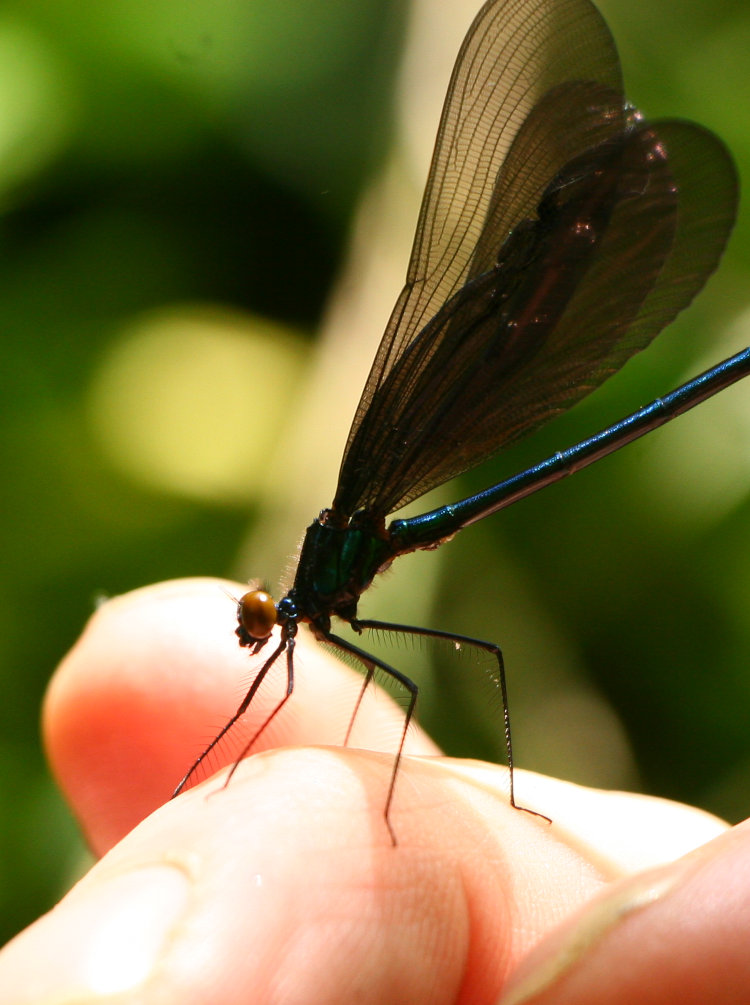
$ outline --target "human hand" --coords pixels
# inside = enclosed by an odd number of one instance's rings
[[[51,762],[100,861],[55,909],[12,941],[0,955],[0,1000],[12,1003],[89,1001],[204,1003],[469,1003],[647,1003],[747,1002],[750,991],[750,830],[746,824],[731,830],[698,810],[644,797],[595,791],[518,772],[518,800],[553,817],[553,826],[507,806],[507,769],[476,762],[406,756],[400,769],[391,817],[400,845],[392,848],[382,814],[393,758],[366,750],[400,728],[401,712],[382,698],[363,705],[353,742],[363,748],[311,748],[305,744],[340,742],[361,680],[301,632],[297,652],[298,677],[291,712],[270,726],[255,755],[243,762],[226,789],[219,776],[165,804],[200,743],[237,705],[251,668],[231,634],[231,606],[215,581],[191,580],[155,586],[109,602],[98,611],[51,684],[43,723]],[[428,738],[415,728],[407,740],[408,755],[437,753]],[[259,722],[273,700],[265,689],[247,714]]]

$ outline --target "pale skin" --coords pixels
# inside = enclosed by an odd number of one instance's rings
[[[222,789],[223,771],[171,802],[165,800],[200,746],[238,702],[249,675],[248,657],[231,635],[232,606],[220,586],[238,595],[242,588],[207,579],[156,585],[110,602],[98,611],[52,681],[44,712],[44,736],[52,765],[99,861],[58,906],[10,943],[0,955],[0,999],[4,1002],[233,1003],[507,1003],[747,1003],[750,993],[750,826],[729,827],[697,810],[629,794],[598,792],[518,772],[518,800],[553,817],[553,825],[508,807],[506,768],[439,757],[433,743],[416,728],[410,734],[391,816],[399,844],[393,849],[381,815],[392,759],[367,747],[383,748],[398,734],[399,710],[384,699],[364,703],[352,748],[336,747],[359,679],[300,631],[295,705]]]

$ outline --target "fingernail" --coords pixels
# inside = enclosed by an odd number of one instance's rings
[[[95,1000],[100,997],[133,990],[144,984],[164,958],[188,903],[191,885],[187,873],[177,866],[157,864],[96,881],[85,880],[56,908],[6,947],[4,963],[13,975],[13,983],[23,991],[18,1001],[51,1003]]]
[[[659,901],[676,886],[683,876],[683,869],[674,869],[659,875],[651,874],[636,878],[617,894],[606,897],[600,904],[587,910],[582,921],[563,941],[558,944],[553,952],[534,968],[523,973],[518,983],[512,984],[499,1001],[497,1005],[524,1005],[559,981],[563,976],[583,959],[599,941],[621,922],[633,913]]]

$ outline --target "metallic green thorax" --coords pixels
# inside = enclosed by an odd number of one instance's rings
[[[386,568],[395,556],[384,527],[375,528],[367,524],[357,525],[356,515],[347,526],[337,526],[331,519],[331,511],[323,510],[318,518],[306,530],[294,584],[290,593],[301,617],[315,623],[333,612],[348,621],[355,616],[358,598],[370,584],[376,574]]]

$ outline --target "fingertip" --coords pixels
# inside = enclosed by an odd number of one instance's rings
[[[314,987],[323,998],[326,990],[368,987],[371,998],[380,989],[380,1000],[428,1000],[441,982],[459,983],[469,931],[460,881],[452,871],[419,861],[420,849],[405,839],[399,850],[392,848],[381,812],[389,774],[389,759],[360,752],[316,749],[271,751],[243,763],[227,789],[212,780],[154,813],[105,856],[60,906],[17,939],[0,958],[5,989],[34,988],[34,995],[17,994],[14,1001],[75,1000],[118,992],[132,1001],[245,1002],[250,987],[256,1000],[299,996],[300,989]],[[39,973],[38,959],[47,961]]]
[[[15,969],[14,980],[3,987],[20,987],[24,974],[59,999],[118,991],[136,1001],[246,1001],[248,987],[256,1000],[296,997],[304,987],[335,1000],[366,986],[371,1001],[491,1000],[539,926],[551,923],[572,891],[581,898],[580,864],[573,862],[550,891],[550,867],[535,848],[549,841],[548,832],[492,794],[443,770],[440,760],[406,758],[399,776],[391,815],[399,846],[393,847],[382,815],[393,761],[389,757],[354,750],[299,748],[266,752],[242,763],[228,788],[213,779],[156,811],[105,857],[53,913],[21,937],[1,964]],[[148,898],[163,887],[166,910]],[[524,848],[524,857],[508,854],[506,844]],[[136,920],[141,912],[147,920],[139,933]],[[36,974],[39,958],[47,961],[43,974]],[[118,957],[117,944],[132,934]]]
[[[233,607],[224,590],[233,585],[213,579],[186,579],[149,586],[112,599],[98,607],[53,676],[44,702],[42,718],[43,738],[51,766],[96,851],[101,853],[169,797],[195,750],[196,720],[207,714],[203,727],[222,716],[214,704],[232,672],[240,676],[242,657],[231,641]]]
[[[750,959],[746,951],[747,907],[750,891],[750,828],[746,823],[724,832],[678,860],[633,875],[609,886],[540,942],[517,969],[500,1005],[526,1005],[532,1003],[582,1005],[604,1001],[624,1005],[636,1001],[646,1003],[679,1002],[683,1005],[700,1005],[705,1002],[744,1002],[750,976]]]

